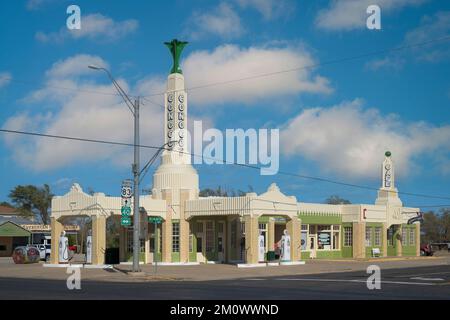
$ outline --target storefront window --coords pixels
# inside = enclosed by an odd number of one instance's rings
[[[172,252],[179,252],[180,250],[180,244],[179,239],[180,235],[179,222],[175,222],[173,223],[172,224]]]
[[[213,252],[214,250],[214,222],[212,221],[207,221],[206,224],[206,247],[205,245],[206,252]]]
[[[409,244],[410,246],[414,246],[415,244],[415,230],[414,228],[410,228],[409,231]]]
[[[332,249],[336,250],[340,249],[340,226],[338,225],[333,225],[333,229],[332,233],[333,233],[332,245]]]
[[[365,233],[366,247],[371,247],[372,245],[372,228],[370,227],[366,227]]]
[[[190,234],[189,237],[189,252],[193,252],[193,234]]]
[[[340,225],[302,225],[301,244],[304,251],[307,247],[307,242],[308,236],[316,236],[317,240],[317,250],[340,250]],[[307,232],[309,229],[309,234]],[[311,249],[314,247],[312,243],[313,247],[309,249]]]
[[[264,238],[265,247],[266,251],[268,249],[267,246],[268,245],[266,236],[267,234],[267,224],[265,223],[259,223],[259,229],[261,233],[261,234]]]
[[[155,250],[155,228],[154,224],[149,224],[150,240],[150,246],[149,251],[153,253]],[[158,230],[157,228],[156,230]]]
[[[406,228],[402,227],[402,233],[401,231],[402,236],[401,241],[402,245],[407,245],[408,241],[407,243],[407,232]]]
[[[133,228],[128,228],[127,231],[127,252],[133,252]],[[140,252],[145,252],[145,240],[141,239],[140,242]]]
[[[380,246],[381,244],[381,229],[380,227],[376,227],[375,229],[374,244],[376,246]]]
[[[387,230],[387,234],[388,246],[393,246],[393,244],[394,226],[392,226]]]
[[[353,232],[352,227],[344,227],[344,246],[352,246],[353,244]]]
[[[329,225],[318,225],[317,228],[317,236],[318,234],[317,241],[318,249],[321,250],[330,250],[331,248],[331,226]]]
[[[237,231],[237,221],[236,219],[232,221],[231,226],[231,246],[233,249],[237,247],[236,237]]]
[[[301,250],[305,250],[307,249],[307,245],[308,229],[308,225],[304,225],[304,223],[301,227]]]

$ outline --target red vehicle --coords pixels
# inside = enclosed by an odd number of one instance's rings
[[[423,256],[432,256],[434,252],[433,253],[432,246],[429,244],[422,244],[420,247],[420,255]]]

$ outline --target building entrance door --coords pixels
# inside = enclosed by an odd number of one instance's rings
[[[204,263],[206,262],[205,256],[203,250],[204,249],[203,242],[204,240],[203,233],[198,233],[196,237],[197,256],[197,262]]]
[[[225,262],[225,223],[223,222],[218,222],[218,261],[221,262]]]
[[[310,253],[310,258],[316,258],[317,242],[317,235],[310,235],[309,238],[309,248],[308,246]]]

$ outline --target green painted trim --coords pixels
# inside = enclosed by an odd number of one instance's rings
[[[180,252],[172,252],[171,257],[171,261],[174,262],[180,262]]]
[[[344,227],[351,227],[352,229],[352,234],[353,232],[353,224],[351,223],[343,223],[341,226],[341,251],[342,257],[347,258],[352,258],[353,256],[353,246],[344,246]]]
[[[310,259],[310,252],[308,251],[302,251],[301,254],[301,260],[305,260]]]
[[[156,262],[160,262],[162,261],[162,257],[160,252],[156,253],[157,254],[153,253],[154,259],[156,258]]]
[[[128,262],[132,262],[133,260],[133,253],[131,252],[130,252],[126,253],[125,261],[126,260]],[[140,262],[144,262],[145,260],[145,252],[141,252],[139,257]]]
[[[298,216],[301,220],[302,224],[326,224],[324,225],[331,224],[341,224],[342,222],[342,216],[339,214],[329,214],[327,215],[319,213],[299,213]]]
[[[196,262],[197,260],[197,254],[196,252],[192,252],[190,253],[189,254],[189,262]]]
[[[284,219],[286,223],[289,221],[289,218],[285,216],[281,215],[263,215],[258,218],[258,223],[269,223],[269,221],[271,218],[278,219]],[[274,221],[275,224],[279,223],[283,223],[284,222],[278,221]]]
[[[365,224],[367,229],[368,227],[372,229],[371,236],[371,246],[365,246],[365,254],[366,258],[371,258],[372,256],[372,249],[377,248],[380,250],[380,256],[384,256],[383,243],[383,232],[388,232],[383,230],[383,223],[369,222]],[[380,239],[380,243],[379,245],[375,245],[375,228],[380,228],[381,230]],[[365,240],[365,235],[364,237],[364,242]]]
[[[342,256],[342,254],[340,250],[336,251],[323,251],[317,250],[316,253],[316,258],[319,259],[332,259],[341,258]]]
[[[8,221],[0,225],[0,237],[29,237],[31,236],[31,232],[10,221]]]

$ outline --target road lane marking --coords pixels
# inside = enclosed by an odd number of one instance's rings
[[[413,274],[398,276],[394,276],[400,278],[419,277],[422,276],[437,275],[446,274],[450,274],[450,270],[449,272],[439,272],[427,273]]]
[[[430,281],[444,281],[444,279],[440,278],[434,278],[418,277],[413,277],[409,279],[414,280]]]
[[[365,283],[368,281],[367,280],[345,279],[327,279],[307,278],[280,278],[274,280],[281,281],[300,281],[321,282],[338,282],[357,283]],[[388,284],[414,285],[431,286],[435,285],[435,283],[417,282],[395,281],[388,281],[382,280],[381,283]]]

